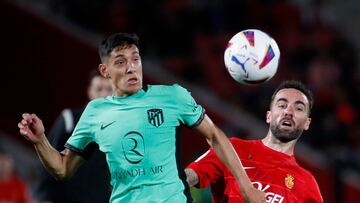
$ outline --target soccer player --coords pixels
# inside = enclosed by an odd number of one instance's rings
[[[270,108],[266,115],[266,121],[269,125],[269,129],[266,137],[261,140],[244,140],[237,138],[230,139],[246,171],[254,186],[266,194],[266,202],[293,203],[318,203],[323,202],[317,183],[312,174],[299,166],[296,161],[294,155],[294,149],[295,145],[303,131],[308,129],[311,121],[310,114],[313,103],[313,97],[311,92],[301,83],[297,81],[286,81],[279,85],[271,97]],[[212,198],[214,203],[233,203],[244,202],[234,178],[225,165],[220,162],[213,149],[211,149],[189,165],[185,170],[187,176],[187,180],[190,186],[195,186],[199,188],[204,188],[211,185]]]
[[[195,128],[203,136],[225,164],[234,175],[237,184],[241,185],[242,193],[249,202],[265,202],[265,194],[253,187],[242,166],[240,161],[231,144],[222,131],[213,124],[210,118],[204,113],[204,109],[196,103],[188,91],[178,85],[167,86],[161,85],[143,85],[142,63],[138,47],[138,38],[135,34],[117,33],[107,38],[100,44],[99,53],[102,62],[99,66],[100,73],[111,80],[114,94],[110,96],[93,100],[86,107],[72,135],[67,142],[62,152],[55,150],[49,143],[44,133],[44,128],[41,120],[34,114],[24,113],[18,126],[20,133],[33,144],[45,168],[57,179],[66,179],[72,176],[88,154],[88,146],[94,142],[98,144],[101,151],[105,152],[111,175],[111,183],[113,187],[110,202],[116,203],[121,202],[191,202],[184,172],[181,168],[181,163],[178,159],[178,145],[177,127],[181,124]]]
[[[104,153],[99,150],[97,145],[93,144],[92,155],[86,158],[87,164],[79,168],[78,172],[71,180],[61,182],[56,180],[44,169],[42,169],[40,174],[39,183],[36,188],[37,199],[41,202],[52,203],[62,203],[66,202],[79,203],[86,203],[90,202],[103,203],[109,202],[110,194],[110,176]],[[71,108],[64,109],[58,117],[50,130],[48,135],[49,143],[57,150],[62,150],[66,142],[72,134],[75,126],[84,110],[85,106],[80,108]],[[87,96],[89,100],[112,95],[112,87],[109,79],[105,78],[96,69],[90,72],[87,90]]]

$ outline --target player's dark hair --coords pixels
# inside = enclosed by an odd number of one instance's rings
[[[314,99],[313,95],[310,89],[309,89],[302,83],[299,81],[291,80],[289,81],[285,81],[280,84],[276,89],[273,94],[271,98],[270,107],[270,109],[272,105],[276,95],[280,90],[290,88],[295,89],[303,93],[307,98],[309,102],[309,110],[308,114],[310,117],[312,106],[313,108]]]
[[[114,48],[119,47],[129,47],[132,45],[137,45],[135,46],[139,47],[139,38],[136,34],[126,33],[115,33],[106,38],[100,43],[99,48],[98,50],[101,61],[104,62],[105,59],[110,56],[110,54]]]

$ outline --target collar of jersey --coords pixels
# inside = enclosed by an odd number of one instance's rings
[[[282,156],[287,159],[295,159],[295,156],[293,155],[288,155],[284,153],[277,151],[265,145],[264,144],[261,140],[262,139],[259,139],[255,141],[258,142],[259,145],[261,146],[270,153],[277,154],[280,156]]]
[[[115,94],[112,95],[112,99],[115,100],[120,101],[130,99],[138,98],[142,97],[145,93],[144,89],[139,90],[137,93],[136,93],[129,96],[120,97],[115,95]]]

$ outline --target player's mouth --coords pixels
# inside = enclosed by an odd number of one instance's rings
[[[292,119],[286,118],[284,118],[280,120],[280,126],[283,128],[293,128],[295,125],[294,121]]]
[[[138,78],[136,77],[132,77],[128,79],[127,82],[132,85],[138,84],[140,82]]]

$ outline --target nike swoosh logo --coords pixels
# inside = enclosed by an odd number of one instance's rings
[[[117,121],[113,121],[113,122],[106,124],[107,125],[102,124],[100,129],[103,130],[109,126],[116,122]]]

